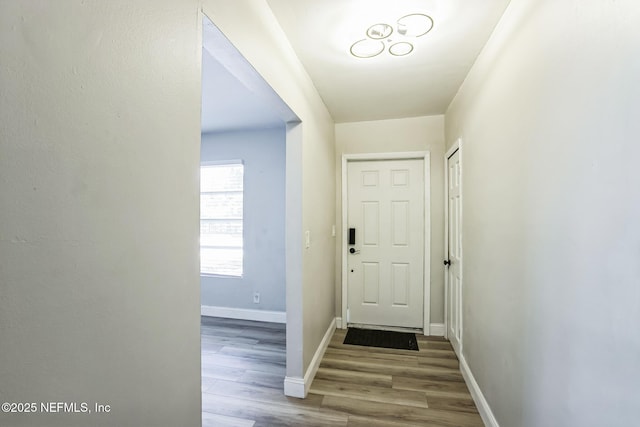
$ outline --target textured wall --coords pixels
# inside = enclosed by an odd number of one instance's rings
[[[0,226],[0,402],[35,402],[100,403],[112,406],[109,414],[41,413],[20,415],[0,412],[1,426],[198,426],[200,421],[198,230],[198,190],[200,85],[198,3],[194,1],[114,1],[107,2],[0,2]]]
[[[459,136],[463,141],[464,356],[501,426],[628,426],[637,424],[637,408],[640,403],[640,336],[635,330],[640,321],[640,205],[638,161],[639,156],[640,64],[640,11],[636,1],[552,1],[514,0],[445,116],[447,141],[450,145]]]

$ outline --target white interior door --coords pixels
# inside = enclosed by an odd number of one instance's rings
[[[348,323],[385,327],[423,328],[424,284],[424,159],[410,160],[358,161],[348,162],[347,174],[348,228],[355,229],[355,243],[348,246],[347,263],[348,273]]]
[[[447,306],[447,336],[458,355],[460,355],[462,335],[462,275],[461,264],[462,260],[461,221],[462,206],[461,193],[461,173],[460,150],[456,149],[447,159],[447,207],[448,211],[447,222],[447,245],[448,259],[444,261],[446,266]]]

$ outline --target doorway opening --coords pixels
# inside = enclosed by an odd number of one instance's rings
[[[348,325],[391,330],[416,330],[430,336],[430,171],[429,152],[401,152],[348,155],[344,155],[342,161],[342,224],[344,240],[342,246],[342,329]]]
[[[296,115],[206,15],[202,11],[202,71],[201,164],[241,164],[243,168],[243,185],[232,188],[218,188],[214,185],[206,191],[209,218],[201,219],[201,241],[204,221],[207,246],[216,249],[208,251],[206,259],[210,274],[201,274],[201,315],[235,320],[227,324],[223,322],[203,321],[201,336],[208,335],[205,347],[203,338],[202,369],[214,359],[213,352],[218,353],[220,363],[231,360],[224,352],[239,352],[237,346],[224,350],[224,328],[235,328],[244,331],[246,336],[239,338],[241,346],[257,338],[252,336],[259,332],[260,337],[252,354],[269,353],[279,360],[273,364],[282,364],[282,371],[277,371],[267,378],[270,385],[279,382],[283,393],[287,366],[301,346],[301,335],[283,331],[286,323],[301,324],[301,312],[287,306],[290,296],[301,293],[302,214],[301,195],[302,124]],[[234,253],[232,266],[225,270],[220,268],[214,253]],[[234,368],[223,364],[217,367],[222,378]],[[234,242],[233,251],[221,251],[231,246],[223,243]],[[274,339],[273,348],[268,348],[270,337]],[[265,375],[257,375],[265,381]],[[216,377],[214,381],[226,381]],[[274,374],[282,377],[273,379]]]

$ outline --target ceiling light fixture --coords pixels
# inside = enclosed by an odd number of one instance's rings
[[[428,33],[433,27],[433,20],[430,16],[423,14],[409,14],[397,20],[398,33],[407,37],[420,37]]]
[[[398,56],[403,56],[407,55],[412,52],[414,47],[411,43],[405,42],[399,42],[392,44],[389,48],[389,52],[391,55]]]
[[[411,53],[414,49],[414,45],[406,39],[414,39],[423,36],[432,30],[434,23],[433,19],[429,15],[418,13],[414,13],[403,16],[396,21],[396,26],[395,31],[398,37],[390,38],[394,33],[394,27],[385,23],[378,23],[370,26],[366,31],[366,39],[359,40],[352,44],[350,49],[350,53],[357,58],[371,58],[377,56],[386,50],[393,56],[405,56]]]
[[[379,40],[387,38],[393,33],[393,27],[387,24],[381,23],[383,24],[377,24],[373,25],[368,29],[366,33],[368,37],[375,40]]]
[[[378,55],[384,51],[385,45],[382,41],[369,39],[364,39],[357,42],[352,45],[350,51],[353,56],[360,58],[369,58],[374,57]]]

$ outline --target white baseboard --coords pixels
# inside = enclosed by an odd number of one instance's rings
[[[470,369],[463,355],[460,355],[460,369],[463,376],[483,421],[486,427],[500,427],[488,403],[485,398]]]
[[[306,397],[305,386],[304,379],[299,377],[292,377],[286,376],[284,382],[284,394],[291,397],[302,398]]]
[[[336,317],[336,328],[338,329],[342,329],[343,327],[342,321],[342,317]]]
[[[445,333],[445,328],[444,323],[431,323],[430,326],[430,335],[432,336],[436,336],[443,337]]]
[[[284,382],[284,394],[288,396],[299,398],[305,398],[321,362],[323,356],[330,342],[336,327],[336,317],[331,322],[311,361],[309,366],[306,371],[304,378],[286,376]]]
[[[201,315],[206,316],[227,318],[257,321],[279,323],[286,323],[286,312],[248,309],[233,308],[201,305]]]

